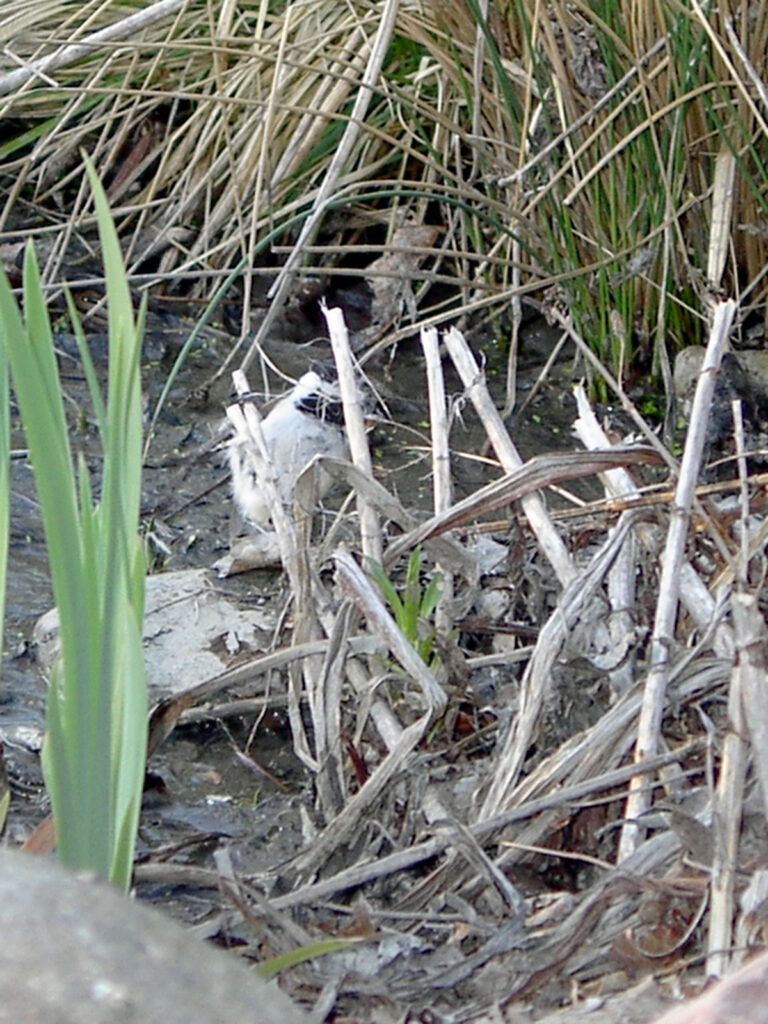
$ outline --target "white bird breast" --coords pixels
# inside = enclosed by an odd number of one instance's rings
[[[291,506],[296,480],[309,461],[317,454],[343,458],[347,452],[345,432],[343,426],[296,408],[296,402],[312,393],[312,389],[305,380],[308,374],[300,380],[295,389],[279,401],[262,422],[262,430],[274,469],[279,497],[285,506]],[[270,508],[261,488],[253,461],[250,457],[245,442],[235,440],[231,445],[229,455],[235,503],[244,519],[255,526],[265,526],[271,518]],[[332,477],[320,467],[316,469],[317,498],[322,498],[332,486]],[[313,372],[312,377],[319,380]]]

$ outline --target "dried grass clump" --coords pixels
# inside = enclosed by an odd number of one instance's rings
[[[766,127],[763,101],[768,10],[767,4],[717,4],[706,17],[700,4],[657,3],[516,5],[509,24],[524,23],[524,31],[509,33],[544,101],[526,96],[524,122],[528,141],[519,154],[523,166],[509,183],[518,189],[514,207],[524,224],[533,220],[537,232],[524,234],[539,256],[564,276],[560,291],[588,340],[616,369],[626,365],[630,337],[663,354],[667,331],[674,343],[700,338],[702,320],[695,312],[708,288],[726,287],[742,299],[742,317],[764,325],[766,234],[762,227],[766,209]],[[707,250],[716,207],[716,165],[725,153],[733,156],[732,202],[730,253],[716,266],[707,263]],[[549,251],[539,249],[548,223],[551,227]]]
[[[265,4],[215,5],[191,2],[174,4],[167,17],[126,38],[100,44],[84,57],[55,71],[55,82],[31,81],[6,99],[4,111],[39,129],[6,145],[6,169],[16,175],[15,195],[28,185],[33,202],[44,207],[58,196],[74,199],[72,221],[77,224],[84,212],[85,198],[80,192],[80,147],[89,149],[121,217],[121,229],[135,267],[152,254],[164,253],[164,270],[200,274],[235,264],[243,254],[252,254],[272,227],[289,223],[311,194],[318,168],[337,142],[341,115],[365,65],[367,39],[375,25],[375,11],[354,12],[330,3],[297,4],[271,14]],[[59,40],[76,40],[117,21],[128,11],[119,4],[79,4],[74,25],[72,8],[62,5],[49,12],[62,20],[52,32],[30,25],[20,35],[12,12],[7,12],[0,29],[13,51],[25,60]]]
[[[273,648],[160,702],[153,713],[152,734],[160,739],[184,716],[188,722],[262,713],[268,702],[285,701],[295,753],[314,782],[311,814],[303,802],[301,847],[278,863],[236,877],[221,850],[214,870],[157,858],[138,867],[137,880],[218,887],[224,882],[238,913],[226,921],[257,951],[303,948],[280,979],[293,992],[360,1020],[500,1020],[569,1003],[574,1013],[651,975],[668,991],[708,973],[723,974],[765,939],[759,910],[768,884],[759,852],[765,845],[768,792],[768,710],[765,703],[766,630],[758,599],[764,585],[765,475],[750,477],[737,430],[740,478],[698,488],[716,374],[737,306],[729,299],[713,307],[704,373],[699,374],[682,461],[679,465],[617,386],[617,395],[647,443],[612,445],[581,386],[576,388],[578,450],[521,459],[464,335],[453,327],[442,336],[445,350],[495,455],[505,474],[461,500],[453,498],[455,461],[436,329],[421,331],[430,413],[433,515],[419,518],[372,476],[345,325],[339,309],[327,312],[353,461],[322,458],[322,466],[354,491],[358,515],[342,512],[319,544],[312,543],[313,471],[304,475],[289,515],[275,491],[272,512],[291,600]],[[436,659],[421,659],[368,559],[398,585],[417,550],[416,600],[440,573],[440,595],[434,618]],[[235,402],[227,412],[266,489],[274,473],[253,407]],[[606,498],[555,512],[541,497],[548,488],[566,497],[569,480],[597,475]],[[560,325],[586,358],[598,362],[565,316]],[[719,501],[728,491],[740,496],[740,510]],[[338,944],[319,948],[318,934]],[[238,390],[251,393],[238,371]]]
[[[402,272],[421,285],[422,314],[432,323],[488,306],[502,310],[525,294],[573,309],[577,328],[617,372],[655,351],[666,374],[666,346],[700,336],[700,298],[723,280],[741,295],[744,327],[761,329],[765,317],[766,189],[765,53],[768,40],[768,3],[720,4],[708,12],[669,1],[621,4],[512,2],[484,11],[477,2],[337,4],[322,0],[288,4],[163,0],[140,12],[112,0],[75,4],[14,0],[0,12],[0,39],[4,50],[0,113],[11,129],[2,145],[4,202],[0,231],[19,228],[19,209],[42,219],[39,230],[53,238],[47,277],[56,278],[70,234],[89,223],[79,148],[88,150],[110,190],[133,271],[204,296],[233,266],[244,270],[247,330],[252,271],[274,273],[265,249],[294,244],[302,225],[309,225],[291,265],[312,263],[315,275],[345,259],[348,267],[365,265],[403,222],[404,213],[439,226],[441,237]],[[718,268],[706,265],[716,162],[726,152],[734,157],[730,250]],[[450,285],[430,307],[423,297],[435,281]],[[387,233],[364,230],[385,222]]]

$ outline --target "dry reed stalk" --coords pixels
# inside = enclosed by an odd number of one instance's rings
[[[278,909],[304,905],[312,901],[324,899],[389,875],[406,871],[442,853],[455,843],[451,828],[445,828],[437,835],[390,854],[343,869],[327,879],[305,884],[286,894],[273,897],[271,903]],[[500,813],[489,819],[470,824],[469,829],[476,839],[481,840],[494,835],[509,827],[554,810],[561,810],[564,805],[575,804],[593,794],[611,790],[625,784],[631,777],[634,766],[625,765],[570,786],[565,786]],[[664,858],[669,856],[669,845],[674,851],[680,843],[673,835],[668,834],[661,837],[666,843],[649,842],[637,851],[627,870],[633,870],[636,864],[639,875],[650,870],[649,858],[655,858],[660,844],[668,848],[661,851]],[[685,758],[689,754],[701,749],[701,741],[692,741],[683,748],[656,756],[648,761],[642,768],[649,773],[656,771],[671,761]]]
[[[327,325],[338,376],[344,410],[346,431],[353,463],[365,476],[372,477],[372,467],[365,427],[363,413],[356,381],[348,333],[342,310],[338,308],[328,309],[323,303],[323,312]],[[382,559],[382,545],[381,530],[376,510],[365,498],[364,494],[358,493],[357,497],[361,542],[363,555],[380,563]]]
[[[522,461],[487,390],[483,372],[478,366],[464,337],[456,328],[452,327],[444,334],[444,343],[504,470],[509,473],[521,466]],[[575,572],[569,553],[553,524],[540,497],[534,493],[521,498],[522,506],[543,552],[552,565],[562,585],[567,585],[574,577]]]
[[[723,977],[732,963],[730,951],[733,946],[734,894],[739,858],[739,849],[748,749],[744,698],[746,667],[739,657],[731,672],[727,706],[728,730],[724,739],[719,774],[713,800],[713,851],[710,875],[709,915],[707,945],[707,976]],[[740,400],[732,401],[732,409],[740,485],[742,544],[738,575],[740,591],[746,591],[749,562],[748,526],[749,506],[743,420]],[[741,655],[747,638],[738,632],[738,626],[742,624],[734,613],[737,650]]]
[[[452,484],[448,418],[444,388],[444,381],[440,359],[438,337],[436,328],[426,328],[421,331],[420,339],[425,361],[429,406],[432,452],[433,506],[436,516],[446,511],[452,504]],[[435,570],[441,575],[441,592],[435,615],[436,629],[446,637],[454,627],[451,609],[453,601],[454,583],[450,567],[438,561]]]
[[[352,605],[345,601],[338,610],[328,640],[328,647],[320,671],[307,680],[307,690],[314,730],[314,748],[318,766],[316,774],[317,802],[327,821],[341,811],[346,801],[347,791],[342,738],[342,702],[345,665],[349,652],[349,636]]]
[[[301,591],[293,595],[293,644],[301,644],[316,638],[324,628],[328,637],[328,648],[323,658],[307,656],[301,666],[290,664],[288,672],[289,713],[292,705],[298,710],[302,694],[306,694],[312,723],[313,744],[310,756],[307,734],[301,733],[299,740],[306,757],[311,756],[316,779],[317,801],[327,819],[343,807],[345,788],[341,734],[341,708],[344,664],[348,653],[349,606],[342,604],[328,629],[331,614],[327,611],[335,605],[315,570],[315,561],[310,555],[312,527],[317,501],[317,465],[322,458],[315,455],[298,477],[294,490],[293,506],[302,583]]]
[[[739,848],[748,750],[745,708],[745,678],[748,672],[747,661],[741,661],[749,638],[738,631],[743,624],[734,610],[738,659],[731,672],[728,700],[728,730],[724,739],[719,775],[713,801],[713,852],[710,876],[710,908],[707,944],[707,976],[722,977],[733,963],[730,951],[733,946],[734,892],[739,859]],[[740,488],[742,542],[738,576],[740,593],[746,592],[749,564],[748,522],[749,512],[743,419],[740,401],[734,400],[732,406]]]
[[[717,371],[728,340],[728,333],[736,308],[735,302],[726,299],[715,306],[710,337],[701,374],[696,389],[680,472],[663,558],[658,601],[650,650],[648,676],[646,680],[644,701],[638,726],[638,735],[635,758],[638,762],[657,750],[667,680],[673,646],[679,595],[679,581],[696,481],[699,471]],[[619,849],[620,862],[632,852],[644,830],[640,819],[650,805],[650,797],[639,781],[630,785],[625,818]]]
[[[735,157],[731,150],[723,146],[717,156],[715,164],[712,204],[713,210],[707,268],[707,281],[710,288],[714,291],[720,287],[728,253],[732,242],[732,215],[734,199],[734,182],[736,167]]]
[[[554,610],[540,630],[533,654],[525,670],[521,684],[519,711],[501,748],[495,756],[488,790],[478,815],[479,822],[493,817],[508,805],[509,797],[517,783],[544,701],[552,680],[552,668],[571,630],[581,618],[587,618],[592,601],[606,574],[624,543],[627,534],[633,524],[634,516],[624,514],[612,535],[602,545],[585,570],[581,571],[564,589]]]
[[[363,555],[381,562],[381,533],[375,504],[368,500],[367,491],[360,483],[373,481],[372,468],[360,398],[356,382],[348,334],[342,311],[323,307],[337,370],[344,409],[345,425],[357,483],[355,487]],[[357,659],[347,659],[345,670],[355,693],[362,699],[366,694],[370,703],[367,710],[389,752],[403,749],[403,727],[386,702],[370,695],[370,674]],[[356,801],[354,810],[345,812],[345,820],[352,829],[355,815],[360,815],[379,792],[375,786],[368,788],[366,783],[361,790],[365,795]],[[338,630],[338,616],[331,626],[326,615],[325,626],[329,632]],[[331,832],[337,827],[338,822],[336,818],[328,825]],[[397,762],[393,757],[389,763],[392,770],[396,770]],[[346,614],[342,607],[338,615]],[[359,597],[355,603],[360,607]]]
[[[747,762],[746,727],[743,698],[745,668],[738,663],[731,672],[727,709],[729,727],[724,739],[718,779],[713,802],[713,852],[710,876],[710,908],[707,945],[707,976],[722,977],[727,971],[731,961],[732,935],[734,916],[734,889],[738,865],[739,839]],[[737,650],[748,639],[736,633]]]
[[[613,694],[622,694],[633,684],[634,662],[630,654],[635,632],[632,610],[636,599],[635,575],[636,571],[635,538],[645,530],[647,536],[651,532],[639,522],[636,530],[632,531],[609,574],[608,581],[608,599],[612,611],[607,627],[606,645],[615,666],[608,673]],[[598,422],[588,401],[583,386],[579,384],[574,390],[579,414],[574,424],[574,431],[588,450],[609,447],[608,439]],[[637,492],[626,469],[620,468],[607,471],[599,475],[608,495],[636,496]]]
[[[251,682],[260,675],[268,675],[274,671],[287,668],[291,663],[309,657],[320,657],[327,661],[334,650],[332,642],[327,639],[321,639],[302,644],[297,644],[265,654],[260,654],[216,676],[190,687],[171,697],[163,698],[153,707],[150,716],[150,736],[147,753],[152,753],[171,732],[179,720],[188,721],[201,721],[220,715],[226,718],[228,709],[233,708],[238,702],[230,702],[216,706],[210,703],[218,694],[234,685]],[[348,639],[347,645],[350,655],[362,656],[385,652],[383,645],[378,645],[373,637],[357,636]],[[244,706],[250,700],[251,710],[264,708],[265,698],[258,697],[244,700]],[[193,710],[199,705],[204,705],[197,710]]]
[[[650,427],[626,392],[620,381],[612,374],[590,348],[584,339],[575,328],[570,315],[554,308],[548,311],[549,318],[566,332],[588,365],[593,368],[618,400],[623,410],[638,429],[646,443],[657,451],[663,462],[673,470],[677,471],[677,464],[657,435]]]
[[[430,420],[433,505],[436,515],[450,507],[453,491],[452,484],[449,433],[449,424],[437,330],[433,328],[425,328],[419,334],[425,361]],[[435,627],[438,635],[447,640],[454,627],[453,603],[454,591],[454,581],[449,564],[436,561],[435,572],[440,575],[441,591],[435,611]],[[423,807],[426,820],[431,824],[451,819],[450,810],[446,808],[434,785],[429,784],[424,794]],[[466,840],[474,848],[477,844],[471,839]],[[456,847],[451,850],[451,855],[456,856]],[[485,856],[478,850],[478,856]]]
[[[768,636],[768,631],[760,609],[757,596],[743,592],[737,592],[731,595],[731,602],[738,655],[737,665],[740,675],[744,716],[750,739],[755,775],[759,784],[765,816],[768,821],[768,714],[766,710],[765,692],[768,687],[768,659],[766,655]]]
[[[714,625],[713,649],[720,657],[730,660],[734,649],[732,630],[727,623],[717,621],[718,607],[709,590],[689,562],[684,559],[680,571],[680,600],[701,633],[708,634]],[[588,449],[601,449],[609,445],[609,440],[593,413],[583,388],[578,386],[575,393],[579,415],[574,425],[578,437]],[[601,475],[608,494],[616,498],[630,498],[637,495],[637,486],[626,469],[620,468]],[[637,535],[649,555],[657,557],[661,540],[657,527],[641,522],[637,528]],[[674,496],[670,493],[669,500]]]
[[[632,529],[608,574],[608,600],[611,613],[608,620],[605,652],[606,656],[601,659],[602,666],[608,668],[609,684],[614,695],[622,694],[631,688],[634,683],[635,663],[633,651],[638,639],[638,632],[632,611],[637,598],[636,578],[637,560],[637,531]]]
[[[678,474],[678,464],[630,399],[619,382],[587,346],[585,341],[573,327],[570,319],[556,310],[551,310],[551,317],[566,330],[587,362],[595,368],[619,400],[622,407],[646,440],[658,453],[662,461],[667,464],[674,473]],[[687,562],[683,562],[679,583],[682,592],[686,593],[685,604],[693,618],[705,629],[712,623],[716,614],[716,606],[707,589]],[[717,627],[718,644],[724,656],[729,657],[733,649],[729,639],[728,626]],[[730,556],[722,541],[719,530],[713,526],[710,531],[710,537],[726,563],[730,564]],[[709,521],[709,517],[696,498],[697,511],[705,521]]]
[[[314,875],[330,857],[344,847],[355,834],[359,835],[369,810],[381,796],[394,777],[406,768],[409,758],[422,740],[432,719],[431,713],[427,712],[401,730],[391,744],[385,756],[367,778],[364,785],[347,801],[343,808],[328,824],[307,849],[294,858],[291,865],[298,875],[304,877]]]
[[[21,89],[36,78],[51,83],[52,73],[104,48],[104,44],[131,39],[146,28],[163,21],[184,8],[189,0],[156,0],[151,6],[94,32],[76,43],[64,46],[55,52],[27,63],[16,70],[0,76],[0,96],[7,95]]]
[[[260,416],[251,401],[228,406],[227,415],[234,428],[236,437],[242,441],[248,456],[253,462],[260,488],[269,503],[271,517],[279,542],[283,567],[288,577],[296,622],[294,637],[296,643],[301,644],[317,639],[317,621],[312,598],[306,548],[299,544],[295,525],[283,506],[276,483],[276,474],[262,430]],[[295,752],[301,761],[313,772],[317,772],[319,765],[306,731],[301,713],[302,671],[307,681],[307,688],[313,695],[318,691],[315,685],[317,662],[311,656],[304,659],[301,666],[292,662],[288,669],[288,710]],[[241,396],[251,393],[244,373],[237,371],[232,375],[236,393]],[[311,704],[317,710],[316,701]]]
[[[403,553],[422,543],[432,543],[447,531],[466,526],[480,516],[510,504],[517,500],[522,501],[533,492],[570,480],[590,476],[615,467],[636,464],[656,464],[659,460],[654,450],[640,446],[617,446],[603,451],[593,451],[588,453],[568,451],[533,457],[516,469],[480,488],[442,513],[431,517],[390,543],[385,554],[385,563],[389,565]]]

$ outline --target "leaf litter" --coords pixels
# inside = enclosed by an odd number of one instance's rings
[[[744,950],[760,941],[760,845],[766,839],[761,789],[744,768],[749,736],[762,736],[763,623],[752,593],[760,580],[762,532],[748,519],[764,483],[758,473],[742,482],[742,511],[725,519],[712,495],[738,491],[738,481],[691,488],[689,514],[681,502],[681,469],[652,432],[637,440],[607,435],[582,388],[576,388],[578,450],[522,458],[489,392],[483,367],[457,329],[442,338],[449,358],[443,365],[429,328],[422,332],[430,393],[431,468],[417,475],[436,482],[432,516],[403,505],[397,473],[377,480],[371,470],[355,357],[346,345],[343,322],[331,315],[331,334],[352,445],[351,460],[321,457],[323,469],[353,497],[319,530],[311,471],[297,483],[293,510],[273,509],[281,525],[270,542],[283,564],[282,611],[259,609],[251,644],[240,642],[253,624],[247,607],[216,592],[223,582],[196,569],[181,578],[170,602],[178,621],[149,627],[158,642],[185,620],[182,645],[191,663],[214,648],[200,617],[209,598],[224,619],[218,667],[176,672],[153,709],[150,748],[155,759],[181,724],[253,722],[247,741],[227,730],[230,757],[269,784],[255,725],[276,708],[285,711],[301,786],[287,797],[293,809],[290,826],[282,804],[271,826],[252,830],[259,860],[242,856],[243,843],[198,822],[199,856],[187,857],[188,843],[147,845],[135,878],[142,892],[213,893],[198,928],[259,962],[292,953],[280,981],[298,1000],[339,1019],[460,1021],[521,1020],[547,1013],[606,1012],[605,1020],[630,1019],[629,991],[650,1018],[669,997],[696,990],[707,958],[737,944]],[[461,461],[447,435],[453,428],[443,375],[472,408],[503,469],[499,479],[454,497]],[[439,577],[439,597],[419,635],[434,637],[433,656],[423,660],[401,629],[367,559],[374,559],[398,591],[417,547],[421,550],[417,598]],[[657,628],[661,568],[675,516],[689,516],[672,581],[679,609],[668,637]],[[635,760],[638,724],[648,704],[651,644],[666,652],[663,688],[652,687],[656,743]],[[625,803],[631,793],[643,795],[643,811],[628,821]]]
[[[683,515],[679,464],[657,440],[611,442],[579,387],[577,433],[585,449],[522,460],[488,392],[484,371],[457,330],[443,340],[504,472],[501,478],[463,499],[437,502],[435,516],[418,520],[359,460],[328,459],[325,468],[350,488],[358,505],[316,538],[306,500],[298,500],[277,534],[292,607],[274,653],[249,659],[233,670],[242,679],[283,658],[286,672],[277,688],[288,709],[295,753],[313,780],[311,801],[304,794],[302,847],[258,872],[232,871],[237,896],[222,928],[258,961],[295,945],[299,921],[308,952],[322,935],[346,940],[347,948],[312,956],[283,974],[283,984],[303,1002],[335,1007],[336,1019],[461,1021],[520,1020],[562,1007],[594,1011],[651,976],[643,991],[648,1020],[671,997],[697,989],[706,957],[734,943],[746,912],[735,904],[744,871],[757,882],[756,851],[766,835],[760,788],[739,768],[723,792],[727,740],[745,746],[764,717],[754,702],[754,722],[737,735],[729,734],[725,703],[747,669],[760,673],[761,616],[746,634],[728,610],[737,597],[747,610],[754,601],[737,581],[740,556],[744,582],[759,572],[761,540],[739,554],[738,532],[728,531],[712,505],[690,491],[692,529],[684,530],[670,598],[679,603],[673,633],[665,639],[664,686],[649,690],[650,653],[658,623],[660,565],[670,556],[670,522]],[[436,661],[420,659],[356,552],[374,551],[396,588],[417,545],[423,546],[422,586],[440,569],[443,629]],[[570,507],[550,508],[541,493],[578,477],[598,477],[608,500],[574,498]],[[472,553],[480,530],[507,549],[508,562],[483,565]],[[220,851],[215,869],[179,867],[179,882],[221,885]],[[715,869],[730,931],[712,940]],[[638,724],[644,713],[657,721],[655,742],[636,752]],[[137,879],[173,880],[173,864],[137,868]],[[330,320],[337,362],[344,366],[344,325]],[[494,621],[482,597],[508,589]],[[199,692],[207,702],[232,678],[226,673]],[[483,607],[483,628],[469,634],[460,626]],[[642,793],[643,811],[628,821],[625,802]],[[344,394],[348,429],[362,407]],[[622,996],[611,1019],[629,1019]],[[358,532],[366,521],[377,533]]]

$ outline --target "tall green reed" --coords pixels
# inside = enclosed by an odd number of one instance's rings
[[[47,705],[47,729],[43,752],[43,772],[55,816],[58,859],[72,867],[89,869],[125,888],[130,881],[143,782],[146,747],[147,701],[141,638],[145,567],[138,529],[141,473],[141,404],[139,366],[143,311],[136,322],[119,245],[104,192],[90,163],[87,168],[95,203],[106,278],[109,319],[109,378],[105,405],[73,303],[68,301],[102,443],[103,467],[99,499],[94,498],[89,473],[81,454],[74,469],[48,313],[32,244],[26,248],[23,272],[24,317],[20,311],[5,275],[0,272],[0,343],[9,362],[41,507],[53,588],[60,619],[61,653],[51,673]]]
[[[702,5],[701,12],[664,0],[640,6],[591,0],[569,5],[513,0],[503,10],[492,8],[484,19],[476,3],[467,10],[486,38],[491,31],[504,40],[510,59],[500,63],[488,55],[486,80],[496,79],[496,94],[506,97],[511,87],[522,100],[515,111],[505,102],[509,170],[501,170],[511,216],[507,229],[522,241],[522,283],[538,279],[558,284],[541,299],[566,303],[578,330],[614,372],[631,375],[631,362],[646,371],[650,356],[665,358],[664,351],[700,340],[703,322],[709,231],[715,159],[724,146],[734,154],[737,166],[732,257],[725,286],[738,289],[745,280],[756,311],[764,301],[764,242],[756,243],[768,199],[766,164],[768,137],[748,100],[747,62],[762,70],[768,29],[768,7],[754,13],[728,11],[729,5]],[[743,54],[728,36],[735,31],[740,36]]]

